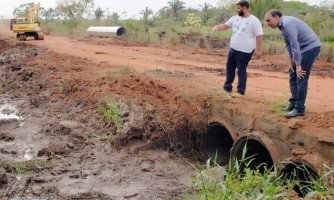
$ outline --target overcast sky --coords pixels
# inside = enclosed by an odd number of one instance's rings
[[[138,17],[141,10],[145,9],[145,7],[149,7],[151,9],[156,12],[161,8],[167,5],[168,0],[95,0],[95,8],[100,7],[103,9],[109,8],[110,12],[117,12],[120,16],[124,10],[127,14],[127,17]],[[13,18],[12,13],[14,8],[24,3],[29,3],[33,2],[36,3],[40,2],[41,6],[45,8],[52,8],[56,7],[57,0],[0,0],[1,4],[0,11],[0,15],[2,15],[6,18]],[[220,0],[181,0],[186,3],[185,7],[199,8],[199,5],[203,5],[205,2],[209,3],[215,7]],[[321,0],[299,0],[303,2],[308,2],[310,5],[319,4]]]

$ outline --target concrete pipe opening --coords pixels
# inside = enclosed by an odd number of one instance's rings
[[[250,169],[254,170],[259,169],[261,173],[262,172],[264,172],[266,168],[267,169],[271,169],[274,165],[274,163],[271,155],[265,144],[261,141],[261,139],[256,137],[250,136],[243,136],[236,141],[232,148],[231,153],[231,157],[239,162],[240,162],[241,170],[242,172],[246,166],[247,165]],[[243,161],[243,157],[244,147],[247,150],[244,156],[245,159]]]
[[[126,34],[127,32],[125,28],[123,27],[119,27],[116,33],[118,35],[116,36],[121,36]]]
[[[123,27],[119,27],[105,26],[92,26],[87,29],[87,32],[89,36],[103,37],[107,37],[122,36],[127,34],[127,30]]]
[[[234,140],[229,130],[222,124],[218,122],[214,122],[210,124],[209,125],[207,131],[204,135],[203,137],[202,146],[202,150],[204,157],[204,159],[216,159],[217,164],[224,166],[224,165],[228,164],[230,157],[230,150],[233,146]]]
[[[318,180],[319,176],[317,172],[313,167],[313,166],[305,161],[292,161],[290,162],[282,163],[280,171],[279,169],[280,175],[281,175],[284,182],[291,181],[297,181],[297,183],[293,188],[295,192],[297,192],[300,197],[304,197],[310,192],[314,190],[314,182],[311,181]]]

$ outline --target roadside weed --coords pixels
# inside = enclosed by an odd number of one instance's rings
[[[121,107],[117,104],[112,101],[110,101],[105,105],[100,105],[99,109],[98,107],[98,112],[103,118],[107,124],[111,124],[115,126],[117,129],[121,128]]]

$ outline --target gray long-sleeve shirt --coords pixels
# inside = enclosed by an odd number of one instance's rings
[[[291,16],[282,16],[279,21],[278,27],[280,29],[285,41],[289,54],[290,58],[296,65],[300,65],[301,63],[301,53],[305,52],[315,47],[317,47],[321,46],[321,44],[320,40],[316,34],[314,32],[306,23],[299,19],[295,17]]]

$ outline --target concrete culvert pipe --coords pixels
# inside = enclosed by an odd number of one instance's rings
[[[272,139],[266,134],[262,132],[253,132],[246,135],[241,136],[234,144],[231,150],[231,155],[232,159],[237,159],[239,162],[242,161],[244,149],[245,147],[247,151],[243,158],[246,158],[245,163],[241,163],[241,171],[244,168],[246,163],[249,163],[249,168],[254,170],[259,169],[262,173],[266,168],[270,169],[274,167],[274,163],[281,161],[291,156],[291,152],[287,144],[283,142],[278,140]]]
[[[233,132],[231,133],[222,123],[218,122],[213,122],[209,124],[209,125],[206,132],[203,136],[202,144],[201,147],[204,158],[205,159],[210,159],[208,158],[215,159],[216,157],[216,162],[220,165],[226,165],[228,162],[230,158],[230,149],[232,148],[234,141],[235,137],[236,137]]]
[[[283,182],[291,181],[295,181],[295,180],[299,181],[299,184],[296,184],[293,188],[298,194],[300,197],[304,197],[310,192],[314,189],[314,182],[311,182],[320,178],[316,170],[311,164],[306,161],[302,159],[296,158],[297,159],[288,160],[283,162],[279,164],[279,173],[282,178]]]
[[[127,34],[127,30],[123,27],[118,27],[100,26],[92,26],[87,29],[87,32],[89,36],[106,37],[123,36]]]

